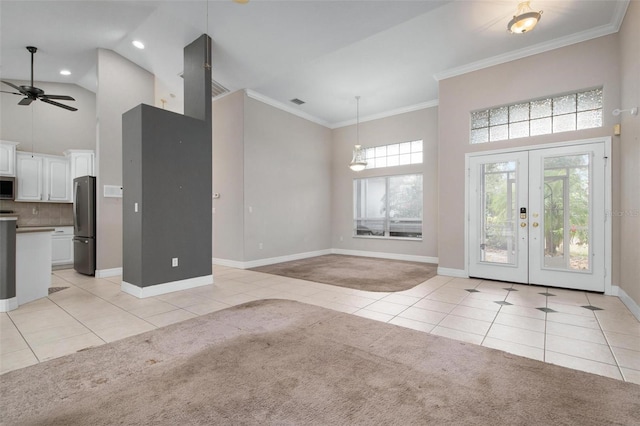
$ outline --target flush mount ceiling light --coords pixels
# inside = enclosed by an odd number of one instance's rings
[[[524,1],[519,4],[516,13],[508,24],[507,28],[509,32],[519,34],[531,31],[538,23],[541,17],[542,11],[536,12],[530,7],[530,1]]]
[[[356,130],[357,134],[357,142],[353,150],[353,157],[351,162],[349,166],[352,170],[358,172],[363,170],[366,168],[367,164],[365,153],[360,144],[359,139],[359,102],[360,96],[356,96],[357,106]]]
[[[60,71],[60,74],[64,76],[68,76],[72,74],[71,73],[69,70],[64,69]]]
[[[145,48],[144,44],[140,41],[139,40],[136,40],[132,41],[133,46],[134,46],[139,49],[143,49]]]

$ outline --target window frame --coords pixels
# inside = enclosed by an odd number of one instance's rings
[[[401,174],[378,176],[373,176],[353,179],[353,187],[352,238],[396,240],[417,241],[422,241],[424,232],[424,177],[423,173],[405,173]],[[391,179],[405,176],[419,176],[421,189],[420,192],[420,218],[404,217],[391,217],[389,205],[390,201],[389,192]],[[378,217],[358,216],[359,200],[358,184],[365,181],[377,179],[384,179],[384,198],[385,200],[384,217]],[[391,235],[398,232],[397,230],[404,221],[409,227],[418,220],[420,223],[419,228],[420,232],[404,232],[407,234],[415,234],[416,236],[405,235],[403,236]],[[376,221],[383,221],[382,226],[382,235],[376,234],[377,229],[372,229],[364,228],[371,233],[365,235],[362,222],[374,222]],[[364,204],[366,212],[367,201],[365,197],[365,200],[359,202]],[[396,223],[396,231],[392,230],[392,223]]]
[[[603,105],[604,91],[602,86],[568,93],[477,110],[470,112],[469,139],[469,144],[474,145],[546,135],[558,133],[604,127]],[[599,125],[593,126],[585,125],[584,119],[589,120],[589,115],[600,121]],[[589,104],[589,100],[598,107],[587,107],[581,108],[581,102]],[[525,114],[526,118],[512,119],[512,110],[514,110],[513,116]],[[597,94],[597,98],[587,99],[592,92]],[[537,112],[536,110],[548,110],[548,112]],[[540,124],[540,128],[535,127]],[[567,102],[572,97],[573,99]]]
[[[399,142],[390,144],[380,145],[372,147],[364,147],[365,154],[365,158],[367,162],[366,170],[379,169],[384,168],[422,164],[424,163],[424,140],[422,139]],[[409,162],[405,163],[401,163],[401,155],[409,155]],[[398,153],[389,154],[390,147],[394,147],[398,146]],[[390,158],[397,158],[398,159],[397,164],[388,164]],[[402,152],[402,146],[407,144],[409,145],[409,152]],[[378,166],[373,164],[380,160],[384,159],[384,165]],[[420,144],[420,150],[414,150],[414,145],[419,142]],[[414,161],[415,156],[419,154],[420,156],[420,161]],[[382,151],[386,152],[382,155],[377,155],[377,153]]]

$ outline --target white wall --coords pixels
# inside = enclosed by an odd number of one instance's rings
[[[438,109],[434,107],[377,120],[360,123],[360,141],[364,148],[369,147],[423,139],[424,163],[420,165],[409,165],[378,169],[371,169],[356,173],[350,170],[348,166],[352,158],[352,152],[356,139],[356,129],[354,125],[333,130],[332,177],[332,247],[337,249],[376,252],[436,258],[438,238],[437,219],[438,208],[437,197],[437,173],[438,167],[437,154],[438,146],[437,133],[438,125],[437,121]],[[353,237],[353,180],[357,178],[377,176],[382,176],[414,173],[423,173],[423,237],[421,241],[360,238]]]
[[[213,200],[213,258],[240,262],[244,260],[244,108],[244,91],[237,91],[213,102],[212,108],[213,114],[213,192],[220,193],[220,198]]]
[[[627,113],[623,113],[618,118],[622,127],[622,133],[619,139],[620,149],[620,233],[621,237],[620,256],[620,287],[635,301],[636,305],[640,305],[640,236],[640,115],[633,116]],[[640,2],[634,0],[629,6],[620,31],[621,93],[619,108],[625,109],[633,107],[640,107]]]
[[[264,259],[330,249],[331,227],[330,189],[331,175],[331,133],[329,129],[250,98],[242,90],[214,101],[213,108],[214,151],[213,156],[213,191],[221,194],[220,198],[214,200],[214,257],[217,262],[241,266]]]
[[[6,140],[20,143],[17,149],[23,151],[32,151],[32,141],[34,152],[56,155],[62,155],[66,149],[95,149],[96,137],[95,131],[96,121],[96,98],[95,94],[74,84],[49,83],[36,81],[33,85],[44,90],[46,94],[68,95],[73,97],[77,101],[58,101],[79,108],[74,112],[38,101],[33,102],[28,106],[16,105],[23,97],[4,93],[0,94],[0,113],[2,124],[0,128],[0,140]],[[31,85],[28,81],[6,80],[18,85]],[[2,90],[13,91],[10,86],[2,84]]]
[[[103,185],[122,186],[122,114],[142,103],[153,105],[154,99],[154,76],[111,50],[97,49],[97,68],[98,88],[96,100],[98,124],[96,149],[97,177],[97,249],[96,270],[106,270],[122,267],[122,198],[104,198],[103,193]]]
[[[329,129],[245,96],[244,147],[244,230],[244,254],[247,261],[329,249],[331,230],[330,186],[331,178],[331,133]]]
[[[569,46],[441,81],[439,87],[439,180],[440,184],[439,205],[439,251],[440,267],[464,270],[464,223],[465,153],[598,137],[611,135],[614,121],[611,111],[620,105],[620,74],[617,33]],[[469,119],[471,111],[596,87],[603,86],[603,128],[591,129],[475,145],[469,143]],[[620,206],[618,144],[614,142],[612,163],[613,177],[613,200],[614,210]],[[619,258],[619,234],[614,220],[613,242],[614,246],[613,259]],[[613,285],[617,283],[619,273],[614,264]]]

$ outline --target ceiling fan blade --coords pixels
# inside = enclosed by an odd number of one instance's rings
[[[76,108],[66,105],[53,101],[43,97],[43,98],[39,99],[43,102],[48,103],[52,105],[66,109],[72,111],[77,111],[77,108]]]
[[[43,97],[42,98],[52,99],[59,100],[64,100],[75,101],[75,99],[73,97],[65,95],[53,95],[45,94],[41,96]]]
[[[25,106],[30,105],[33,101],[33,99],[26,97],[19,102],[18,101],[18,105],[22,105]]]
[[[6,93],[13,94],[21,96],[25,96],[21,93],[18,93],[14,92],[4,91],[0,90],[1,93]]]
[[[12,87],[22,93],[23,93],[23,90],[18,86],[10,82],[2,80],[2,83],[4,83]]]

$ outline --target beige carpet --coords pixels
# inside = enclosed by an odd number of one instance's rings
[[[316,425],[372,424],[539,425],[633,425],[640,419],[640,386],[564,368],[375,321],[292,301],[270,300],[245,304],[6,374],[0,377],[1,419],[2,424],[57,425],[155,424]]]
[[[395,292],[410,289],[436,275],[438,265],[425,263],[332,254],[259,267],[251,269],[255,271],[288,277],[362,290],[380,292]]]

